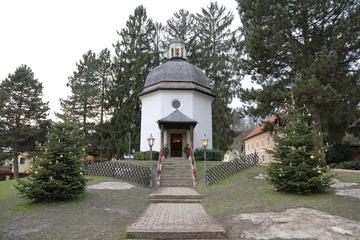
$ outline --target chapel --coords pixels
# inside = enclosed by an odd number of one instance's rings
[[[184,148],[189,145],[192,149],[201,148],[201,138],[205,137],[208,138],[208,148],[212,149],[212,102],[215,96],[211,90],[208,78],[203,71],[186,60],[186,52],[184,40],[177,38],[170,41],[168,53],[168,60],[164,63],[154,68],[147,77],[145,83],[144,88],[139,95],[141,102],[141,136],[140,151],[149,151],[148,139],[150,135],[156,139],[152,150],[159,151],[165,146],[169,149],[169,157],[184,157]]]

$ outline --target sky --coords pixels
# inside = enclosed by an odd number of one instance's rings
[[[0,0],[0,80],[5,79],[9,73],[13,73],[21,64],[25,64],[32,68],[36,78],[43,83],[44,90],[44,100],[49,102],[51,113],[60,110],[59,98],[66,98],[70,91],[66,86],[69,77],[75,69],[75,63],[79,61],[84,53],[90,49],[99,53],[104,48],[112,49],[112,44],[118,40],[117,31],[124,27],[129,15],[133,13],[135,8],[140,5],[144,5],[149,16],[155,21],[165,23],[177,11],[182,8],[194,13],[199,12],[201,8],[209,5],[210,0],[184,0],[178,1],[160,0],[43,0]],[[233,23],[234,27],[240,24],[239,16],[236,9],[237,5],[235,0],[218,0],[217,2],[233,12],[235,18]],[[240,105],[240,100],[235,100],[231,106],[236,107]]]

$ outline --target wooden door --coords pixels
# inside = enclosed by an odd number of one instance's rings
[[[170,154],[171,157],[182,157],[182,134],[180,133],[172,133],[170,137],[170,144],[171,142],[170,149],[171,153]]]

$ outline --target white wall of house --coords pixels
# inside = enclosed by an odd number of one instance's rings
[[[273,150],[274,148],[274,144],[272,135],[268,132],[264,132],[264,133],[259,134],[244,141],[245,149],[245,154],[257,153],[261,164],[266,164],[271,162],[273,158],[272,158],[271,154],[266,151],[267,150]]]
[[[209,148],[212,148],[212,112],[211,107],[213,98],[209,96],[193,90],[157,90],[157,91],[141,96],[140,99],[142,103],[141,122],[141,129],[140,150],[145,151],[150,150],[146,139],[152,134],[156,140],[153,150],[158,151],[160,150],[160,130],[157,122],[158,120],[167,116],[176,110],[172,106],[172,102],[177,99],[181,104],[179,111],[198,122],[194,130],[194,144],[195,148],[201,147],[201,139],[205,133],[209,140]]]

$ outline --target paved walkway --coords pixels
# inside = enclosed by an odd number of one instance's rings
[[[200,203],[191,203],[186,202],[187,199],[190,199],[202,197],[202,195],[198,194],[194,189],[182,187],[171,187],[167,188],[160,188],[149,197],[155,196],[159,200],[163,195],[165,202],[152,203],[137,220],[137,221],[128,228],[128,238],[157,239],[224,239],[225,230],[210,216],[206,212]],[[176,202],[170,202],[168,201],[173,198]],[[178,202],[179,198],[186,201],[181,202]]]

